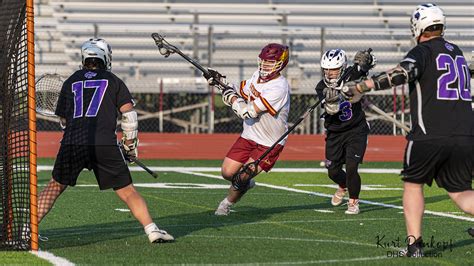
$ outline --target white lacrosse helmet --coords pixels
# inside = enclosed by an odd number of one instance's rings
[[[347,57],[345,51],[341,49],[333,49],[325,52],[322,57],[320,62],[321,68],[321,73],[324,81],[327,86],[332,86],[338,83],[344,72],[347,66]],[[327,70],[333,70],[335,69],[339,69],[339,73],[336,78],[330,78],[327,74]]]
[[[106,70],[111,70],[112,50],[109,44],[105,40],[101,39],[93,39],[91,38],[83,44],[81,48],[82,62],[83,66],[85,64],[85,60],[89,58],[97,58],[101,59],[104,63]]]
[[[443,10],[436,5],[431,3],[426,4],[418,5],[412,15],[410,20],[411,26],[411,30],[414,38],[418,41],[419,36],[430,26],[439,24],[443,24],[443,33],[444,31],[446,18],[444,14]]]

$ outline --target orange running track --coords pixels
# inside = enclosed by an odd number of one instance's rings
[[[238,137],[238,134],[187,134],[165,133],[139,133],[140,144],[139,147],[139,158],[144,159],[211,159],[222,160],[231,146]],[[287,143],[279,159],[280,160],[294,161],[296,160],[319,161],[324,160],[324,155],[325,143],[323,135],[290,135]],[[406,141],[403,136],[393,136],[371,135],[369,141],[364,161],[382,162],[387,161],[402,162],[403,158]],[[58,151],[61,137],[63,132],[39,132],[37,136],[38,140],[38,157],[55,158]]]

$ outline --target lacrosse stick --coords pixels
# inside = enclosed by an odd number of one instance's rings
[[[175,46],[169,43],[165,40],[163,36],[157,33],[152,33],[151,36],[154,40],[159,50],[160,54],[164,56],[166,58],[170,56],[171,54],[176,53],[178,54],[197,68],[202,72],[203,72],[205,78],[208,79],[212,77],[212,76],[209,71],[196,61],[185,54],[178,48]],[[233,88],[225,84],[219,79],[214,79],[214,81],[218,83],[221,86],[227,89],[231,89],[234,90]]]
[[[135,158],[130,158],[130,160],[134,163],[135,163],[142,168],[151,175],[155,178],[158,178],[158,174],[150,169],[144,164],[142,162]]]
[[[295,122],[293,126],[288,129],[275,143],[271,146],[258,158],[254,161],[246,164],[242,167],[242,169],[236,174],[240,176],[243,172],[249,174],[249,168],[253,172],[257,171],[257,167],[260,162],[273,150],[275,146],[293,131],[310,113],[314,111],[314,110],[319,104],[324,103],[324,99],[320,99],[314,104]],[[355,69],[357,69],[358,64],[356,62],[350,70],[343,74],[340,80],[342,81],[346,79]],[[369,55],[372,50],[371,48],[368,48],[367,53],[368,51]],[[342,82],[340,87],[342,87]]]

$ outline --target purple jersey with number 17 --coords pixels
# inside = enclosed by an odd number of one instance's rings
[[[55,114],[66,119],[66,126],[61,144],[84,145],[117,145],[116,127],[118,111],[121,106],[127,103],[132,103],[132,97],[124,82],[112,73],[104,70],[78,70],[64,82],[58,101],[58,103]]]
[[[416,81],[409,83],[410,103],[412,125],[412,129],[407,139],[414,140],[435,139],[440,137],[453,136],[474,136],[474,113],[471,106],[472,98],[471,98],[470,75],[468,65],[461,50],[454,44],[448,42],[441,37],[420,43],[412,49],[402,61],[406,61],[413,62],[418,70]]]

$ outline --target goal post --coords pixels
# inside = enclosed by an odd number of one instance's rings
[[[36,184],[37,177],[36,168],[36,132],[34,50],[34,23],[33,0],[1,0],[0,5],[0,250],[38,250],[38,240]]]

